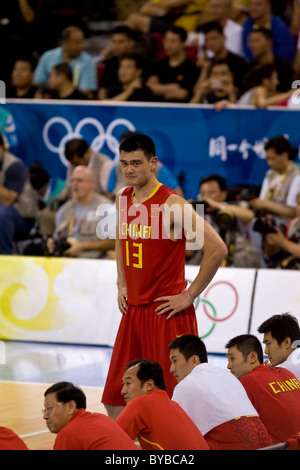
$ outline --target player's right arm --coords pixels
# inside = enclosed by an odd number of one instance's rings
[[[120,194],[118,194],[116,200],[116,206],[118,214],[118,220],[116,234],[116,241],[115,250],[116,254],[117,272],[117,279],[118,297],[117,299],[119,308],[122,314],[125,314],[127,310],[127,288],[124,271],[122,254],[121,243],[119,235],[119,223],[120,219],[119,206],[119,202]]]

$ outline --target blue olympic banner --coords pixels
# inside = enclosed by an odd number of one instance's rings
[[[117,161],[119,139],[126,130],[138,130],[151,136],[155,142],[159,160],[166,164],[181,185],[187,198],[196,198],[200,179],[208,173],[218,173],[226,178],[228,185],[243,184],[261,185],[265,172],[268,168],[265,158],[264,149],[265,141],[277,135],[286,135],[294,146],[300,146],[299,121],[299,111],[282,109],[265,110],[253,109],[228,109],[218,112],[211,106],[191,105],[119,104],[92,102],[71,103],[54,101],[20,100],[7,100],[6,105],[1,105],[13,116],[19,145],[13,149],[15,154],[22,158],[28,167],[34,161],[40,162],[50,175],[62,178],[66,175],[67,163],[64,156],[64,145],[70,137],[80,135],[85,138],[93,149],[106,154]]]

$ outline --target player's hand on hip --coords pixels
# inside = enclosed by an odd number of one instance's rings
[[[187,290],[185,290],[180,293],[176,295],[159,297],[154,300],[156,302],[164,302],[155,309],[155,310],[159,316],[164,314],[168,314],[166,320],[170,319],[176,314],[182,311],[187,308],[192,304],[193,300]]]
[[[120,288],[118,292],[118,303],[119,309],[123,315],[124,314],[125,314],[127,310],[127,289],[125,288]]]

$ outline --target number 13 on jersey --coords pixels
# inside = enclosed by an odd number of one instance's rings
[[[143,251],[142,250],[142,243],[131,242],[133,243],[131,244],[130,245],[128,240],[126,240],[125,243],[126,261],[126,265],[141,269],[143,268],[143,259],[142,255]]]

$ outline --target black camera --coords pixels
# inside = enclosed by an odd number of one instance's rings
[[[194,200],[190,201],[190,203],[197,212],[197,205],[202,205],[204,209],[204,214],[207,214],[209,212],[208,209],[210,207],[206,201],[198,200]]]
[[[275,228],[277,225],[274,219],[270,220],[264,217],[260,217],[255,220],[255,222],[253,226],[253,230],[260,233],[264,235],[271,233],[276,233],[276,228]]]
[[[67,240],[66,238],[62,238],[60,239],[54,240],[55,244],[55,248],[52,250],[46,250],[48,251],[47,255],[56,257],[63,256],[63,253],[68,249],[72,246],[71,245]]]

